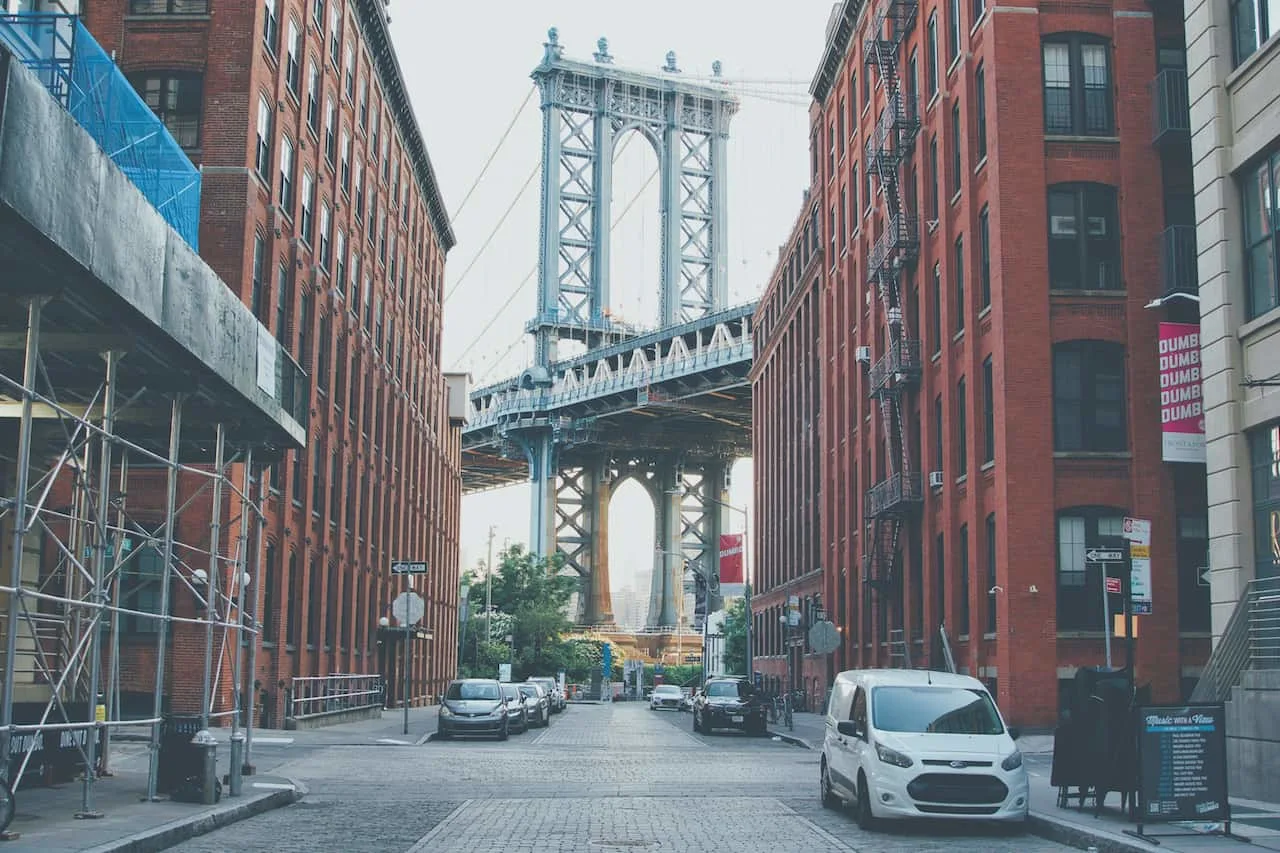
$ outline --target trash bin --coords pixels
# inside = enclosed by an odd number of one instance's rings
[[[203,771],[203,754],[200,748],[192,743],[192,739],[201,729],[201,718],[197,715],[179,715],[173,714],[165,717],[161,724],[157,787],[160,792],[170,794],[191,777],[200,777]]]

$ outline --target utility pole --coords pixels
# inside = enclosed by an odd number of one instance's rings
[[[492,642],[492,578],[493,544],[497,526],[491,525],[489,529],[488,542],[488,561],[486,565],[486,618],[487,642]]]

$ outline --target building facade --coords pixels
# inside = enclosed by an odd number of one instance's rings
[[[1221,636],[1250,579],[1280,576],[1280,274],[1275,247],[1280,229],[1280,112],[1274,102],[1280,79],[1280,12],[1264,3],[1244,2],[1221,4],[1188,3],[1186,25],[1199,250],[1201,337],[1207,454],[1211,583],[1214,635]]]
[[[449,417],[448,392],[440,363],[443,267],[454,237],[394,53],[383,0],[104,0],[85,9],[85,21],[203,173],[200,253],[308,373],[310,405],[307,452],[279,459],[254,486],[263,495],[266,514],[260,587],[262,637],[253,679],[267,725],[282,719],[291,678],[339,673],[382,674],[393,702],[401,701],[400,633],[379,628],[406,581],[389,575],[391,560],[425,561],[430,569],[415,589],[427,602],[422,625],[434,636],[417,642],[409,690],[413,702],[430,701],[456,672],[460,486],[460,433]],[[188,665],[196,647],[175,636],[174,672]],[[142,676],[148,663],[140,649],[123,677]],[[180,711],[189,700],[175,687],[172,704]],[[143,474],[135,491],[151,493]],[[182,522],[199,530],[198,515]]]
[[[878,6],[844,2],[833,11],[822,61],[812,86],[811,191],[822,219],[818,350],[821,448],[817,504],[806,523],[819,531],[824,602],[844,641],[832,660],[835,669],[882,665],[954,667],[986,680],[1013,721],[1051,726],[1058,716],[1060,688],[1078,667],[1105,664],[1107,636],[1124,596],[1105,593],[1104,572],[1129,586],[1125,517],[1151,520],[1149,614],[1137,617],[1136,674],[1163,701],[1187,695],[1209,650],[1208,589],[1200,584],[1207,546],[1204,465],[1163,461],[1157,324],[1178,309],[1147,310],[1172,290],[1186,289],[1187,225],[1194,224],[1187,139],[1162,133],[1161,120],[1186,111],[1160,101],[1158,83],[1164,70],[1185,73],[1181,8],[1128,0],[1086,5],[1043,2],[1004,7],[979,0],[891,0]],[[1121,550],[1127,557],[1105,568],[1087,557],[1092,550]],[[1114,641],[1111,660],[1125,664],[1125,642]]]

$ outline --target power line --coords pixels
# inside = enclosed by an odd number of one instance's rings
[[[445,296],[446,303],[456,292],[470,271],[484,254],[485,250],[493,240],[528,188],[541,169],[539,163],[533,169],[475,255]]]
[[[454,221],[458,218],[504,144],[533,95],[537,88],[531,85],[528,93],[517,109],[511,120],[471,186],[460,203],[457,209],[452,213],[450,218]]]

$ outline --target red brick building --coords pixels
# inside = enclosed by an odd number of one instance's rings
[[[379,621],[405,583],[389,578],[390,560],[426,560],[430,574],[416,589],[427,600],[424,626],[434,630],[434,640],[419,643],[410,692],[416,702],[437,695],[456,670],[461,436],[448,419],[446,386],[440,363],[444,257],[455,241],[390,40],[384,1],[376,0],[104,0],[87,5],[84,21],[203,171],[200,254],[288,349],[310,377],[310,416],[306,456],[291,454],[269,469],[261,591],[263,634],[255,677],[267,695],[269,720],[279,720],[288,678],[336,673],[384,673],[396,702],[400,694],[396,638],[379,638]],[[126,636],[124,677],[148,691],[151,640],[131,645]],[[198,671],[203,644],[176,630],[173,672]],[[182,517],[183,536],[208,536],[207,523],[190,508]],[[170,676],[172,698],[179,711],[192,700],[179,677]],[[130,501],[161,503],[141,479]]]
[[[1125,546],[1120,527],[1125,515],[1151,519],[1152,615],[1140,617],[1136,672],[1160,700],[1179,700],[1208,654],[1208,589],[1197,582],[1207,549],[1204,468],[1162,462],[1156,322],[1173,317],[1143,308],[1172,287],[1178,254],[1168,235],[1190,215],[1191,169],[1185,137],[1171,145],[1159,132],[1171,115],[1151,94],[1158,71],[1184,63],[1181,7],[1126,0],[1090,5],[1036,2],[1010,7],[974,0],[891,0],[878,6],[849,1],[834,10],[813,92],[810,195],[821,221],[821,264],[803,286],[816,288],[817,321],[776,333],[800,354],[773,383],[787,389],[818,383],[819,474],[810,494],[770,504],[775,489],[790,495],[799,475],[777,448],[788,441],[757,442],[760,573],[801,577],[822,570],[824,606],[845,640],[831,662],[836,669],[881,665],[941,666],[943,625],[958,668],[987,680],[1010,718],[1031,726],[1055,723],[1060,685],[1078,666],[1103,664],[1103,577],[1084,551]],[[886,328],[898,312],[915,354],[899,373],[902,431],[890,454],[869,370],[886,356]],[[892,499],[905,513],[895,558],[878,564],[872,553],[870,491],[902,470],[912,484]],[[897,276],[901,299],[890,313],[869,261],[885,243],[887,227],[911,248]],[[780,408],[763,378],[757,367],[757,428],[767,435],[800,428],[795,408]],[[884,150],[889,133],[902,144],[896,208],[869,150]],[[775,280],[757,312],[758,358],[767,359],[771,326],[784,324]],[[907,24],[890,64],[866,53],[891,38],[893,16]],[[895,69],[905,109],[886,113],[887,69]],[[793,553],[771,551],[772,537],[801,540]],[[1124,664],[1124,644],[1114,643],[1115,665]],[[876,33],[878,10],[891,20]]]

